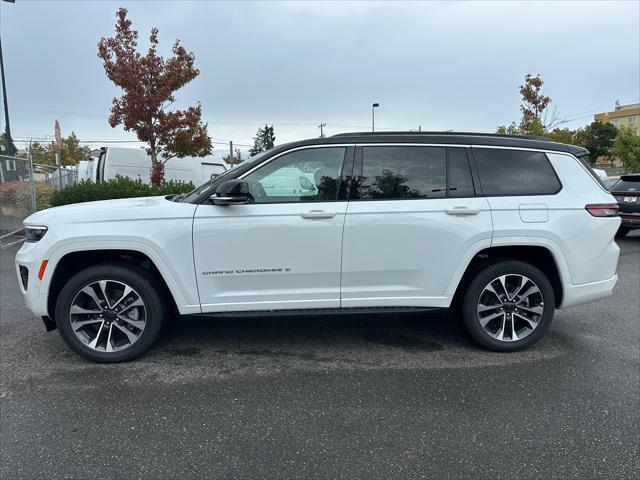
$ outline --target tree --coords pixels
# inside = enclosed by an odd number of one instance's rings
[[[524,83],[519,89],[523,102],[520,107],[522,113],[522,117],[519,128],[523,132],[531,131],[537,119],[546,130],[546,126],[542,117],[551,101],[551,98],[543,94],[541,89],[543,82],[539,75],[534,76],[531,74],[526,74]]]
[[[273,125],[269,126],[265,124],[264,128],[259,128],[254,139],[254,146],[250,150],[249,155],[253,156],[257,154],[270,149],[274,147],[275,143],[275,135]]]
[[[211,153],[212,145],[207,130],[207,125],[202,122],[202,111],[199,103],[184,110],[167,110],[175,100],[174,93],[199,75],[199,70],[194,67],[194,53],[188,52],[177,39],[172,48],[173,57],[165,59],[157,53],[158,42],[158,28],[152,28],[149,39],[150,47],[144,56],[137,50],[138,32],[132,28],[132,23],[127,17],[127,10],[121,7],[117,12],[117,20],[114,37],[102,38],[98,44],[98,57],[102,59],[107,77],[123,90],[122,96],[113,100],[109,122],[112,127],[122,124],[126,131],[134,131],[139,139],[147,144],[147,152],[152,159],[151,180],[152,185],[159,185],[164,177],[164,163],[174,157],[183,158],[187,156],[205,156]]]
[[[603,123],[599,121],[594,121],[589,125],[577,131],[575,137],[576,143],[588,149],[589,153],[588,158],[593,165],[600,156],[610,161],[613,157],[612,150],[614,140],[618,132],[616,127],[610,123]]]
[[[626,173],[640,173],[640,136],[635,133],[632,128],[622,127],[619,130],[613,144],[612,153],[622,161]]]
[[[238,164],[242,162],[243,160],[240,150],[237,147],[234,151],[234,156],[228,155],[222,158],[223,161],[229,165],[233,166]]]
[[[567,128],[562,129],[556,128],[547,133],[547,138],[548,137],[553,141],[560,143],[571,144],[576,144],[576,132]]]
[[[77,165],[79,161],[88,159],[90,155],[91,149],[85,146],[80,146],[80,142],[74,131],[69,136],[63,139],[60,153],[61,165],[66,166]],[[56,147],[54,143],[44,144],[37,142],[33,142],[30,147],[31,154],[34,163],[39,164],[56,166]]]
[[[539,75],[526,74],[524,83],[519,87],[519,91],[522,97],[522,102],[520,106],[522,116],[519,126],[514,121],[508,126],[499,126],[496,133],[503,134],[544,136],[552,128],[562,123],[557,117],[554,110],[550,115],[548,109],[552,99],[542,93],[542,88],[543,82]]]

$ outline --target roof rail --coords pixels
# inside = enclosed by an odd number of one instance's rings
[[[489,137],[510,138],[534,140],[547,141],[553,141],[548,138],[543,136],[521,135],[501,134],[493,133],[471,132],[435,131],[381,131],[379,132],[358,132],[340,133],[331,136],[334,137],[365,136],[431,136],[435,135],[442,136],[466,136]]]

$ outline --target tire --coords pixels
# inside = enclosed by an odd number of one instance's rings
[[[112,363],[128,361],[139,356],[148,350],[157,338],[163,324],[165,313],[165,306],[158,294],[159,289],[154,278],[145,271],[136,267],[108,264],[102,264],[87,268],[74,275],[62,289],[56,301],[55,316],[58,329],[64,341],[74,352],[91,361],[99,363]],[[92,347],[93,339],[96,343]]]
[[[530,264],[520,261],[504,260],[488,266],[476,274],[469,284],[463,297],[462,306],[463,321],[469,333],[478,344],[493,351],[508,352],[521,350],[530,346],[539,340],[550,326],[554,315],[555,305],[555,297],[553,288],[548,278],[538,269]],[[506,283],[506,292],[506,297],[503,287]],[[483,327],[482,322],[488,322]]]
[[[622,227],[622,225],[617,232],[615,236],[618,237],[623,237],[627,235],[630,231],[630,229],[626,227]]]

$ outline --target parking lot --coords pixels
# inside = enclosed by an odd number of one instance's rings
[[[482,350],[469,340],[460,325],[443,315],[415,314],[253,318],[175,319],[152,351],[137,361],[115,365],[92,365],[69,351],[56,332],[49,333],[23,306],[12,263],[17,246],[1,251],[1,290],[0,477],[5,478],[479,478],[636,478],[640,473],[639,453],[640,231],[620,241],[619,281],[613,297],[597,303],[558,312],[549,332],[533,349],[503,355]]]

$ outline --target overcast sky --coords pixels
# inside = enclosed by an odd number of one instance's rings
[[[496,126],[519,120],[519,87],[526,73],[540,73],[560,117],[573,119],[567,126],[577,127],[590,122],[594,112],[612,109],[615,99],[625,103],[640,102],[640,1],[574,2],[366,2],[141,2],[33,1],[17,0],[15,4],[0,2],[0,23],[13,136],[18,140],[53,134],[53,121],[59,118],[64,136],[73,129],[81,139],[94,141],[132,139],[134,135],[107,125],[108,109],[118,89],[107,79],[96,53],[99,38],[113,34],[116,8],[125,5],[145,48],[150,28],[159,27],[162,53],[167,54],[176,37],[194,54],[201,75],[177,93],[179,107],[200,101],[214,141],[250,142],[260,124],[274,124],[278,143],[320,135],[316,124],[325,122],[327,134],[371,129],[371,102],[380,102],[375,121],[380,129],[460,130],[493,132]]]

